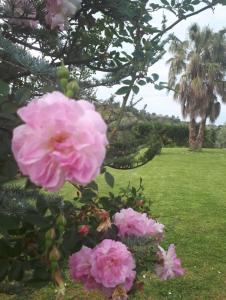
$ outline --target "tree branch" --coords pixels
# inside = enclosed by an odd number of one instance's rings
[[[182,21],[190,17],[198,14],[210,8],[211,8],[217,4],[218,4],[218,3],[214,1],[213,3],[206,6],[196,11],[189,14],[185,15],[181,17],[176,21],[157,34],[151,39],[150,38],[150,42],[152,42],[154,41],[163,35],[171,29],[176,25]]]

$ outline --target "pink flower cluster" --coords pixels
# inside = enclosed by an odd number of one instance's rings
[[[9,23],[13,25],[17,25],[23,27],[29,27],[33,28],[37,27],[39,21],[35,20],[31,20],[36,18],[36,9],[33,2],[29,0],[15,0],[11,1],[5,2],[4,10],[11,15],[12,15],[16,18],[11,18],[9,19]]]
[[[177,258],[175,250],[175,245],[171,244],[166,252],[163,248],[162,249],[159,245],[159,250],[157,254],[158,256],[158,262],[156,265],[156,273],[161,279],[165,280],[180,276],[182,276],[185,272],[186,271],[182,268],[180,259]]]
[[[99,113],[95,111],[94,106],[87,101],[83,100],[75,101],[68,98],[58,91],[45,95],[39,99],[35,99],[26,106],[18,110],[18,114],[25,123],[25,124],[14,129],[12,143],[12,151],[22,173],[28,176],[32,182],[51,191],[58,191],[67,179],[73,183],[85,185],[90,182],[99,174],[101,165],[105,157],[107,141],[106,134],[107,127]]]
[[[77,11],[81,9],[81,4],[82,0],[47,0],[46,5],[46,9],[47,13],[45,18],[46,24],[50,26],[52,30],[53,29],[58,27],[60,30],[64,30],[67,25],[68,20],[67,22],[68,17],[72,17]]]
[[[131,208],[123,209],[118,213],[113,216],[114,224],[118,227],[119,231],[119,236],[122,237],[133,235],[134,236],[150,236],[155,237],[158,241],[162,239],[163,235],[164,225],[156,222],[152,219],[148,218],[146,214],[135,211]],[[158,258],[158,262],[156,265],[156,274],[162,279],[169,279],[174,277],[184,275],[184,270],[181,266],[181,261],[177,258],[174,245],[170,245],[167,252],[159,246],[159,250],[157,254]]]
[[[105,239],[93,249],[83,246],[80,251],[73,254],[69,259],[69,267],[71,276],[75,281],[83,284],[86,289],[100,289],[104,293],[110,297],[114,290],[118,285],[122,285],[128,292],[131,288],[136,275],[135,268],[135,263],[131,253],[130,253],[125,245],[117,241]]]
[[[151,236],[160,239],[162,238],[164,229],[164,225],[159,223],[154,220],[147,217],[146,213],[140,213],[136,211],[131,208],[126,208],[128,209],[121,209],[121,211],[117,213],[113,216],[113,220],[114,224],[118,227],[119,231],[119,236],[122,237],[133,235],[136,236]]]

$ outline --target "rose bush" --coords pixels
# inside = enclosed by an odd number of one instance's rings
[[[182,267],[180,259],[177,258],[174,245],[170,245],[167,252],[159,245],[159,241],[163,238],[163,231],[164,225],[156,222],[152,219],[147,217],[146,213],[141,213],[130,208],[122,210],[113,216],[114,223],[118,230],[117,234],[122,240],[122,242],[113,240],[106,239],[102,241],[93,249],[83,246],[80,251],[73,254],[69,260],[69,267],[71,276],[74,281],[82,283],[86,289],[98,289],[108,296],[111,296],[118,287],[122,286],[126,292],[130,291],[136,276],[136,263],[132,255],[136,256],[140,251],[138,246],[142,246],[138,238],[146,238],[151,237],[151,240],[144,240],[146,245],[145,254],[149,260],[147,249],[153,247],[154,251],[151,252],[152,260],[155,261],[155,273],[160,279],[165,280],[184,275],[185,271]],[[124,237],[132,237],[132,242],[139,251],[130,252],[124,243],[128,242]],[[131,249],[134,247],[130,244]]]
[[[131,290],[140,266],[139,256],[154,262],[156,275],[163,280],[183,275],[184,271],[179,260],[176,256],[174,244],[170,246],[167,252],[158,245],[163,238],[164,225],[149,217],[143,210],[144,202],[141,194],[137,195],[133,186],[128,196],[128,202],[132,204],[131,198],[137,197],[136,204],[141,211],[136,211],[125,202],[125,193],[122,198],[123,202],[117,204],[115,208],[110,208],[106,198],[103,202],[97,202],[96,186],[85,187],[100,173],[100,169],[105,157],[107,143],[107,127],[100,114],[96,112],[94,106],[87,101],[70,99],[59,92],[53,92],[31,101],[26,106],[19,109],[18,114],[25,124],[16,127],[13,132],[12,150],[22,174],[28,176],[33,183],[51,191],[58,191],[63,185],[65,181],[81,186],[78,200],[82,202],[84,198],[87,203],[79,213],[73,212],[73,220],[76,215],[80,221],[77,225],[80,249],[69,257],[69,266],[70,274],[73,280],[83,284],[86,289],[98,289],[108,296],[113,296],[120,287],[125,294]],[[59,247],[49,241],[46,245],[53,274],[59,283],[59,263],[61,259]],[[57,228],[61,242],[65,240],[64,233],[67,227],[67,221],[61,213],[62,222],[57,219]],[[86,247],[93,234],[95,242],[92,247]],[[50,227],[48,237],[52,231],[56,240],[56,230]],[[109,173],[105,178],[109,181]],[[96,233],[92,230],[95,226]],[[77,247],[72,244],[72,249]],[[146,251],[145,257],[142,251]],[[64,76],[69,77],[65,72]],[[122,208],[118,211],[121,204]]]

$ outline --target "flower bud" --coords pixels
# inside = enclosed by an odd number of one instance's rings
[[[54,270],[57,270],[59,266],[57,261],[51,261],[51,271],[54,272],[56,271]]]
[[[60,253],[57,247],[55,246],[53,246],[53,247],[49,254],[49,258],[51,262],[55,261],[59,261],[61,257]]]
[[[57,69],[57,74],[58,78],[62,79],[63,78],[69,78],[69,70],[63,65]]]
[[[78,93],[80,89],[78,84],[76,80],[74,80],[70,81],[67,85],[67,90],[71,90],[75,93]]]
[[[68,80],[65,78],[61,79],[60,80],[60,84],[61,88],[65,89],[68,83]]]
[[[57,225],[64,227],[67,223],[65,216],[62,214],[60,214],[57,219],[56,222]]]
[[[144,200],[140,200],[138,201],[137,202],[137,206],[140,207],[144,206],[145,203]]]
[[[67,90],[66,95],[68,98],[73,98],[74,96],[74,91],[70,90]]]
[[[100,213],[100,215],[99,215],[102,220],[107,220],[109,217],[109,212],[105,211],[106,210],[101,210]]]
[[[52,246],[53,242],[52,240],[46,240],[45,243],[45,249],[47,250]]]
[[[89,233],[89,226],[87,225],[82,225],[79,230],[79,233],[85,236],[86,235]]]
[[[45,239],[47,240],[51,240],[51,241],[55,239],[56,237],[56,232],[54,228],[50,228],[46,233],[45,235]]]

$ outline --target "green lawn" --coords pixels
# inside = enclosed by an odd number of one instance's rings
[[[163,246],[175,243],[178,255],[181,259],[184,267],[187,271],[185,277],[163,282],[147,274],[145,281],[144,291],[140,296],[136,295],[133,299],[159,300],[164,299],[199,299],[207,300],[226,299],[226,150],[206,149],[201,152],[191,152],[186,149],[172,148],[174,149],[163,149],[162,154],[143,167],[128,171],[122,171],[110,170],[115,176],[117,187],[126,185],[130,179],[134,184],[142,177],[145,188],[146,197],[151,198],[153,215],[161,222],[166,225],[166,237]],[[70,287],[67,299],[101,299],[96,296],[77,293],[77,289]],[[29,296],[29,299],[53,299],[48,292],[42,289],[42,296]],[[107,189],[102,178],[97,179],[101,185],[101,193],[106,193]],[[70,188],[66,187],[62,193],[66,195],[70,193]],[[26,299],[24,298],[5,298],[0,299]]]

